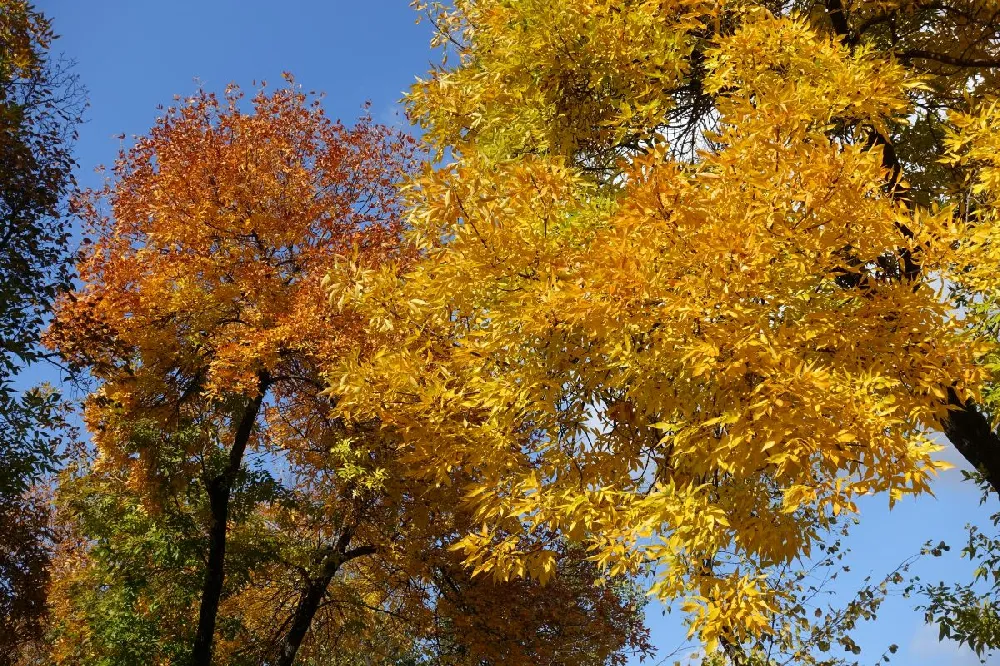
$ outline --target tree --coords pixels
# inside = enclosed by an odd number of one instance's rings
[[[295,658],[302,664],[400,664],[411,663],[482,664],[619,664],[629,650],[649,650],[642,620],[643,599],[624,580],[602,588],[594,585],[598,570],[579,553],[563,552],[556,579],[546,586],[522,579],[499,585],[484,577],[472,578],[455,553],[449,551],[447,496],[455,490],[427,489],[405,514],[408,524],[387,522],[363,528],[367,536],[375,527],[387,533],[385,550],[348,561],[331,573],[329,543],[323,533],[331,530],[332,517],[273,481],[244,478],[234,496],[226,565],[227,594],[220,605],[215,663],[242,664],[277,663],[310,592],[323,580],[322,598]],[[71,519],[67,536],[61,541],[52,590],[51,656],[55,663],[86,664],[183,663],[190,651],[206,541],[198,519],[205,495],[193,484],[155,510],[129,480],[127,471],[108,469],[63,479],[60,516]]]
[[[0,548],[0,580],[3,590],[0,600],[0,664],[14,664],[19,654],[32,642],[41,638],[43,633],[46,605],[45,595],[49,576],[50,551],[46,542],[49,532],[49,509],[42,497],[31,495],[0,505],[0,534],[5,535]]]
[[[398,432],[409,464],[430,478],[467,473],[469,502],[482,529],[460,540],[467,565],[503,578],[534,573],[539,565],[517,542],[553,533],[580,544],[612,575],[653,563],[661,575],[654,592],[684,599],[694,628],[707,643],[745,644],[764,632],[783,599],[767,582],[768,573],[811,551],[840,513],[855,511],[854,497],[886,491],[891,499],[927,489],[938,464],[930,435],[942,430],[969,461],[990,475],[1000,448],[981,398],[996,340],[980,325],[956,315],[947,289],[960,285],[982,294],[994,262],[970,273],[995,227],[991,216],[965,214],[963,180],[971,173],[952,160],[948,179],[935,178],[948,149],[943,127],[969,137],[957,112],[971,103],[962,91],[991,92],[997,23],[990,3],[753,3],[653,0],[645,2],[459,2],[427,8],[458,62],[415,86],[409,102],[432,147],[455,162],[424,173],[410,188],[409,237],[421,260],[372,270],[343,265],[331,276],[331,298],[343,311],[366,319],[374,350],[342,365],[332,386],[349,388],[337,409]]]
[[[969,207],[975,173],[950,154],[949,143],[965,141],[954,132],[968,126],[963,117],[988,111],[971,100],[995,97],[1000,61],[997,51],[999,9],[992,3],[959,1],[940,4],[919,1],[894,5],[890,3],[865,3],[856,8],[846,6],[839,0],[829,0],[822,5],[836,35],[851,49],[861,46],[883,50],[919,75],[924,83],[910,94],[913,123],[896,123],[891,133],[872,127],[867,130],[870,143],[882,147],[883,164],[888,170],[887,184],[903,204],[951,205],[957,218],[971,223],[977,214]],[[984,472],[993,489],[1000,494],[1000,441],[993,424],[996,418],[989,404],[978,405],[970,399],[963,399],[948,385],[949,414],[941,424],[944,434],[973,467]],[[960,268],[979,265],[980,244],[973,239],[967,245]],[[922,270],[918,258],[905,256],[900,277],[913,278]],[[992,345],[996,338],[980,326],[980,333]],[[986,228],[980,222],[978,235]],[[959,297],[956,304],[962,305],[965,298]]]
[[[137,482],[155,485],[157,478],[143,478],[143,470],[155,470],[161,450],[159,438],[145,439],[140,434],[152,422],[169,434],[182,432],[179,476],[199,478],[208,499],[209,541],[193,663],[208,665],[224,581],[227,532],[232,492],[248,449],[264,445],[255,425],[263,415],[265,393],[280,402],[302,389],[303,367],[320,348],[328,354],[353,342],[348,321],[343,336],[319,333],[329,322],[317,305],[320,277],[331,258],[354,247],[368,255],[380,253],[393,239],[391,183],[407,159],[407,140],[364,120],[352,129],[325,119],[321,110],[292,89],[255,96],[253,115],[239,111],[240,92],[231,88],[222,104],[212,95],[200,92],[189,105],[168,112],[151,134],[122,156],[115,168],[117,181],[81,204],[82,215],[97,237],[78,266],[84,289],[61,302],[49,340],[69,361],[87,368],[103,385],[89,401],[86,419],[106,463],[134,467]],[[113,205],[110,218],[98,208],[103,196]]]
[[[9,665],[23,646],[38,637],[44,614],[44,593],[49,553],[47,548],[48,506],[31,487],[53,466],[58,445],[58,433],[65,424],[58,395],[49,388],[24,390],[14,382],[23,367],[42,358],[38,342],[44,319],[55,295],[69,283],[68,225],[62,208],[73,184],[70,148],[83,104],[83,93],[67,64],[49,53],[54,37],[50,21],[24,0],[1,0],[0,5],[0,664]]]
[[[94,236],[79,267],[83,287],[60,301],[46,342],[99,382],[85,408],[97,455],[65,473],[59,499],[65,533],[53,580],[53,657],[57,663],[212,663],[244,664],[343,663],[342,653],[364,653],[384,663],[434,657],[444,663],[620,663],[627,649],[647,649],[640,605],[620,578],[598,589],[598,571],[581,550],[567,547],[538,554],[548,578],[558,569],[567,572],[560,584],[546,588],[520,578],[497,586],[469,578],[451,547],[472,521],[460,504],[461,486],[424,482],[408,471],[394,438],[375,423],[333,414],[340,397],[322,381],[329,362],[367,347],[360,320],[329,309],[323,279],[339,262],[370,270],[389,259],[406,263],[413,252],[399,243],[400,207],[395,183],[414,165],[411,139],[364,118],[352,129],[327,119],[317,101],[292,86],[255,95],[247,112],[240,91],[232,86],[222,100],[203,91],[167,113],[147,136],[121,155],[105,188],[86,197],[80,209]]]
[[[53,58],[49,52],[54,37],[50,21],[23,0],[4,0],[0,5],[0,187],[0,359],[0,416],[5,424],[0,450],[0,492],[6,500],[26,488],[34,476],[51,462],[51,447],[42,433],[54,417],[53,405],[46,393],[21,394],[12,383],[19,368],[40,358],[38,340],[47,310],[58,291],[69,285],[68,227],[61,208],[73,186],[71,145],[83,103],[83,92],[65,62]]]
[[[965,179],[958,182],[958,191],[966,193],[961,213],[974,221],[973,239],[965,246],[967,270],[955,280],[954,287],[957,302],[964,307],[979,334],[991,340],[997,340],[1000,315],[995,269],[997,257],[997,218],[1000,200],[1000,161],[997,157],[998,141],[990,128],[1000,119],[995,99],[970,113],[952,115],[953,126],[945,132],[943,142],[948,151],[947,162]],[[925,618],[939,626],[940,635],[966,644],[982,658],[1000,648],[1000,541],[995,531],[1000,522],[1000,512],[991,516],[993,535],[974,525],[968,525],[969,539],[961,554],[977,564],[971,581],[964,581],[923,585]],[[983,404],[996,420],[998,401],[998,359],[995,347],[984,361],[990,378],[985,387]],[[982,503],[990,502],[996,489],[995,478],[988,466],[984,465],[967,480],[979,482],[983,492]]]

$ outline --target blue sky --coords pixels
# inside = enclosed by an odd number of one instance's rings
[[[426,71],[434,55],[430,49],[428,25],[414,25],[415,14],[404,0],[369,0],[365,2],[287,0],[270,2],[225,0],[154,2],[147,0],[43,0],[35,4],[54,20],[59,39],[55,48],[78,61],[77,71],[89,90],[90,108],[76,149],[83,184],[94,183],[93,166],[112,163],[119,145],[116,135],[145,134],[158,115],[157,104],[169,105],[174,94],[185,96],[200,85],[220,93],[230,81],[250,90],[255,80],[280,85],[282,72],[292,72],[305,89],[326,92],[325,107],[329,115],[347,122],[359,116],[365,101],[371,101],[374,119],[392,123],[400,107],[397,102],[418,73]]]
[[[339,0],[218,0],[155,2],[148,0],[36,0],[36,5],[53,19],[61,37],[55,48],[79,62],[76,70],[89,91],[90,105],[76,150],[81,185],[98,185],[95,166],[112,163],[122,142],[116,136],[145,134],[159,114],[158,105],[170,105],[173,95],[188,95],[200,85],[220,93],[230,81],[249,89],[260,79],[279,84],[282,71],[292,72],[305,89],[326,92],[325,106],[329,115],[347,122],[358,116],[367,100],[377,121],[403,124],[398,101],[417,75],[423,74],[436,56],[429,48],[428,25],[416,25],[407,0],[369,0],[362,2]],[[965,522],[985,523],[988,510],[979,506],[977,489],[960,481],[958,471],[946,472],[936,487],[936,496],[904,501],[889,513],[885,497],[862,502],[862,522],[849,540],[851,575],[838,580],[838,590],[850,592],[868,572],[879,578],[931,539],[962,545]],[[911,600],[895,598],[885,605],[877,621],[860,629],[856,636],[864,649],[862,663],[872,664],[891,641],[901,646],[892,663],[914,666],[979,664],[970,652],[936,640],[936,629],[925,627]],[[649,622],[662,657],[674,650],[684,637],[677,613],[662,617],[657,604],[650,606]],[[952,580],[968,573],[969,567],[958,558],[956,547],[948,557],[921,562],[912,570],[926,580]],[[950,450],[946,457],[959,462]]]

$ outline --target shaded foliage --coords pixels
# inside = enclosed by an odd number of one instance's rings
[[[42,395],[19,392],[12,381],[22,365],[39,360],[41,353],[37,344],[47,311],[57,293],[69,285],[70,268],[68,246],[70,228],[65,214],[66,197],[73,187],[71,146],[83,106],[83,92],[68,63],[49,53],[54,37],[50,21],[22,0],[6,0],[0,4],[0,419],[3,423],[0,447],[0,491],[6,498],[25,489],[34,474],[43,471],[52,460],[52,446],[39,431],[45,429],[51,418],[51,403]]]
[[[64,410],[57,393],[47,387],[26,390],[16,382],[20,370],[43,357],[38,341],[48,311],[57,294],[69,285],[69,225],[66,210],[67,198],[74,188],[71,148],[84,103],[84,94],[67,61],[51,54],[53,33],[50,21],[25,0],[0,1],[0,664],[11,664],[23,647],[39,637],[44,617],[50,532],[47,502],[30,488],[55,465],[60,433],[65,427]]]

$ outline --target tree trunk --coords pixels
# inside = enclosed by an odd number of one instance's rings
[[[229,504],[233,483],[242,465],[242,460],[269,384],[269,376],[265,373],[260,373],[258,394],[247,403],[236,429],[233,445],[229,452],[228,462],[223,472],[207,481],[211,518],[207,564],[202,591],[198,625],[192,652],[191,666],[210,666],[212,658],[213,640],[219,604],[223,587]]]
[[[943,423],[944,432],[950,441],[972,466],[983,473],[993,490],[1000,494],[1000,437],[994,432],[985,416],[979,411],[971,401],[962,402],[953,388],[949,388],[948,393],[950,412],[949,416]]]

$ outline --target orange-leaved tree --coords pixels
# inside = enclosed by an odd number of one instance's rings
[[[318,103],[293,87],[255,95],[246,113],[242,92],[231,86],[223,99],[201,91],[159,120],[152,132],[120,155],[107,186],[82,199],[80,210],[96,240],[85,246],[79,266],[82,288],[60,301],[47,341],[73,363],[88,370],[100,385],[86,402],[86,422],[100,456],[98,465],[128,468],[131,482],[154,497],[173,481],[195,479],[208,497],[208,544],[192,664],[210,664],[217,612],[223,592],[231,495],[248,451],[268,444],[260,426],[268,417],[267,401],[277,405],[317,393],[314,363],[364,344],[360,327],[349,317],[329,316],[320,282],[339,256],[375,263],[396,252],[399,222],[394,185],[412,161],[412,140],[364,117],[353,128],[327,119]],[[177,463],[165,472],[160,460],[169,441]],[[344,558],[356,553],[346,537],[338,542]],[[149,437],[139,435],[152,426],[163,434]],[[187,432],[182,440],[169,434]]]

